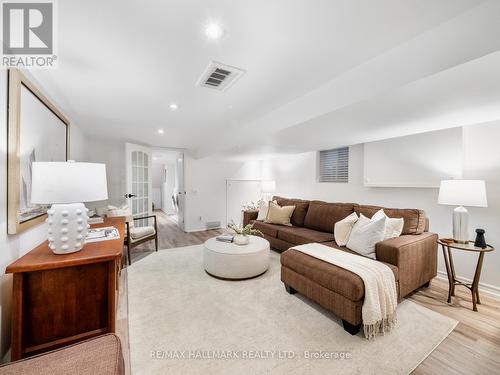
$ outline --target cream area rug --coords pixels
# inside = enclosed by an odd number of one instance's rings
[[[362,335],[352,336],[343,330],[341,320],[299,294],[289,295],[280,280],[279,254],[272,251],[270,269],[260,277],[243,281],[225,281],[214,278],[204,272],[201,245],[159,251],[134,263],[128,270],[130,347],[132,374],[366,374],[408,374],[434,350],[456,326],[457,321],[406,300],[398,306],[398,325],[388,334],[369,342]]]

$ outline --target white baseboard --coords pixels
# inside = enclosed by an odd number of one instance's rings
[[[480,292],[495,298],[500,298],[500,287],[499,287],[489,284],[479,282],[479,290]],[[438,279],[448,281],[448,277],[446,272],[438,270],[437,273],[437,277]],[[458,280],[465,283],[472,283],[472,280],[467,278],[457,276],[457,280]]]
[[[205,227],[197,227],[199,228],[195,228],[185,229],[185,232],[188,233],[198,232],[210,230],[219,229],[223,229],[223,227],[217,227],[208,229]]]

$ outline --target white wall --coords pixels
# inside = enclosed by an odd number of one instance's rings
[[[316,153],[312,152],[294,155],[268,161],[263,165],[262,179],[276,179],[277,194],[292,197],[323,200],[333,202],[351,202],[401,208],[420,208],[425,210],[430,219],[430,230],[442,236],[451,236],[451,220],[453,207],[437,205],[438,188],[371,188],[363,186],[363,145],[351,146],[350,153],[349,184],[316,183]],[[486,179],[489,208],[469,208],[470,216],[471,238],[474,238],[473,230],[478,227],[485,228],[487,241],[500,249],[500,149],[497,144],[500,137],[500,122],[471,126],[464,128],[464,179]],[[497,269],[500,262],[500,250],[486,255],[481,279],[483,290],[500,293],[500,274]],[[457,275],[471,279],[475,268],[476,256],[472,253],[456,251],[454,256]],[[441,251],[439,248],[439,271],[445,272]],[[432,153],[432,149],[421,151]]]
[[[110,204],[118,206],[125,203],[126,183],[125,154],[125,147],[124,143],[116,143],[103,141],[96,138],[88,136],[85,149],[85,159],[89,162],[94,162],[105,163],[106,167],[108,188],[108,200],[106,201],[88,203],[87,206],[92,208]]]
[[[35,227],[16,235],[7,235],[7,128],[7,72],[4,70],[0,72],[0,177],[2,193],[0,195],[0,307],[0,358],[6,359],[6,355],[10,347],[10,335],[12,284],[12,279],[11,275],[5,275],[5,270],[6,266],[46,239],[46,226],[43,224]],[[86,138],[79,128],[72,123],[70,137],[70,157],[77,160],[83,161],[85,158],[86,142]]]
[[[463,175],[463,162],[462,158],[463,148],[463,127],[454,128],[423,133],[377,141],[364,144],[364,186],[381,187],[439,187],[441,180],[450,179],[461,179]],[[432,153],[421,151],[432,148]],[[441,161],[436,164],[436,160]]]
[[[261,171],[261,162],[248,162],[248,163],[209,159],[195,159],[186,153],[185,158],[185,177],[186,197],[185,220],[185,231],[205,230],[205,222],[216,221],[220,221],[222,227],[226,227],[226,179],[260,179]]]

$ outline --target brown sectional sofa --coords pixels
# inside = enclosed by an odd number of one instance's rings
[[[297,206],[291,218],[292,226],[285,226],[256,221],[258,211],[244,211],[244,224],[253,223],[254,227],[262,232],[272,248],[281,252],[281,278],[288,292],[292,294],[297,291],[333,312],[343,320],[344,328],[351,333],[357,333],[362,324],[361,311],[364,295],[364,284],[359,275],[289,248],[298,245],[315,242],[353,253],[348,248],[337,246],[333,235],[335,223],[353,212],[370,217],[382,207],[344,203],[333,203],[273,197],[280,206],[292,205]],[[376,258],[390,267],[395,276],[399,300],[420,287],[428,284],[437,274],[437,235],[428,232],[428,222],[424,211],[416,209],[402,209],[384,208],[384,212],[391,218],[404,218],[403,232],[400,237],[386,240],[376,244]]]

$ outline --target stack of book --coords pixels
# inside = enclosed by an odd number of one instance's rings
[[[103,223],[104,221],[103,217],[102,217],[98,215],[94,215],[90,217],[89,217],[88,221],[87,219],[88,224],[96,224]]]
[[[233,241],[233,235],[227,234],[223,234],[218,236],[217,235],[216,240],[219,241],[223,242],[232,243]]]
[[[101,227],[99,228],[90,228],[87,233],[86,239],[86,243],[102,241],[110,240],[119,239],[120,237],[118,230],[114,227]]]

